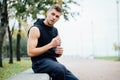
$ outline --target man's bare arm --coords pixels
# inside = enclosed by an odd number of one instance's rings
[[[61,43],[59,38],[57,37],[52,39],[52,41],[46,45],[41,47],[37,47],[38,39],[40,37],[40,33],[38,28],[36,27],[32,27],[30,30],[28,37],[27,47],[28,55],[29,56],[31,57],[40,55],[47,51],[48,50],[54,47],[58,47],[57,46],[61,44],[59,43]]]

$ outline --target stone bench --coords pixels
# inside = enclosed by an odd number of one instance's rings
[[[18,74],[14,76],[9,78],[8,80],[52,80],[49,76],[48,74],[44,73],[34,73],[32,69],[31,68],[27,70]]]

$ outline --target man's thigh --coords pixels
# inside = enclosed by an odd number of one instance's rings
[[[51,59],[43,59],[39,61],[36,62],[38,63],[33,64],[33,67],[32,67],[35,73],[50,73],[54,70],[62,67],[64,68],[64,66],[58,62]]]

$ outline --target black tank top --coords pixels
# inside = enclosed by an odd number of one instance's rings
[[[52,39],[58,35],[58,32],[56,28],[52,26],[53,27],[49,27],[47,26],[43,23],[44,19],[38,19],[34,24],[34,26],[38,27],[40,32],[40,39],[39,37],[37,47],[41,47],[51,42]],[[41,55],[33,57],[31,57],[33,63],[34,62],[35,62],[44,58],[50,58],[56,60],[56,56],[57,56],[55,52],[55,48],[52,48],[50,49]]]

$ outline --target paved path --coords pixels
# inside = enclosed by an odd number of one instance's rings
[[[58,61],[62,63],[71,71],[81,80],[120,80],[120,61],[108,61],[104,60],[88,59],[74,59],[76,58],[72,59],[67,59],[67,58],[65,59],[61,58],[57,60],[60,60]]]

